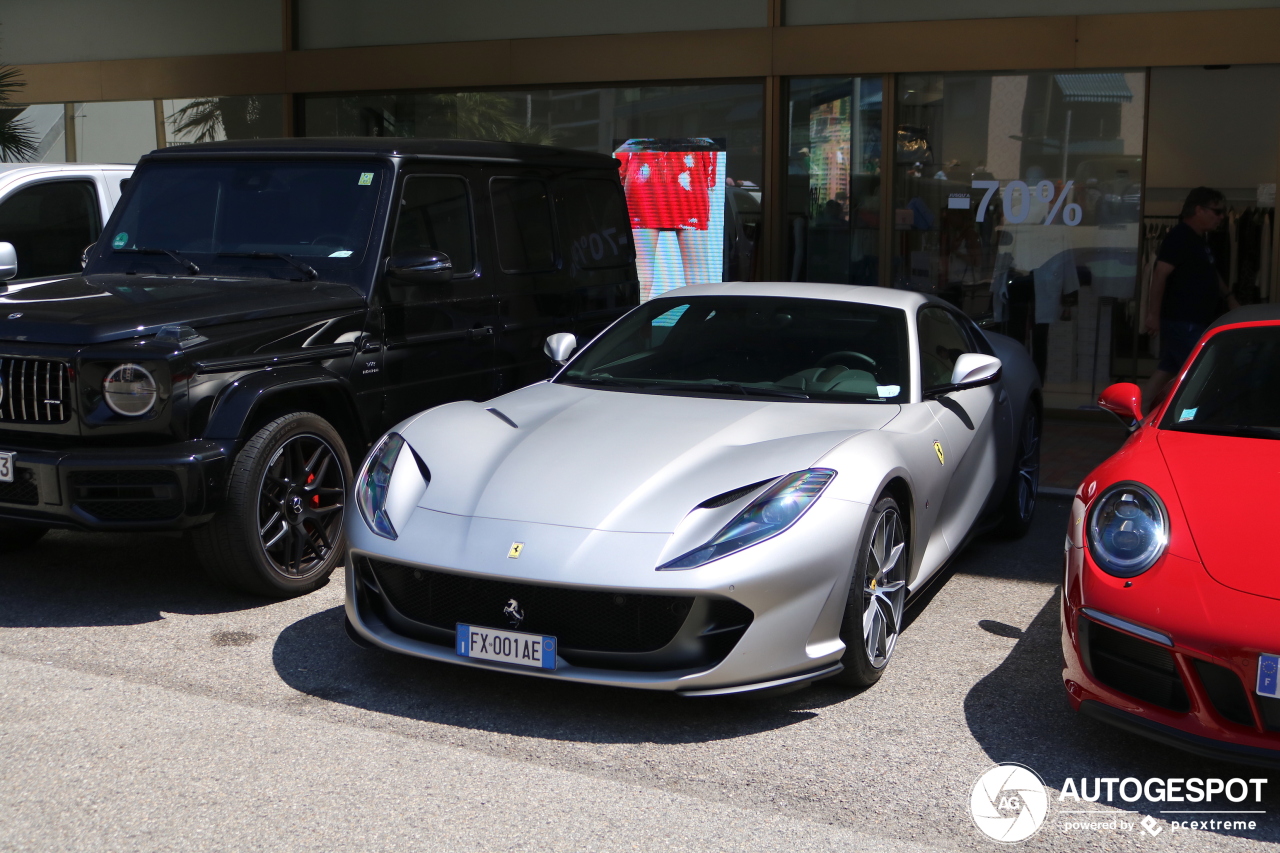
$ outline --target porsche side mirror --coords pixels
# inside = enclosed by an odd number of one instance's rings
[[[392,256],[387,262],[387,274],[395,283],[412,284],[447,283],[453,276],[453,266],[450,258],[442,252],[421,250]]]
[[[571,333],[557,333],[548,336],[544,345],[544,353],[559,366],[565,365],[574,351],[577,347],[577,337]]]
[[[999,378],[1002,367],[1001,361],[996,357],[979,353],[966,353],[959,356],[953,369],[951,384],[957,388],[971,388],[993,383]]]
[[[18,262],[15,248],[10,242],[0,242],[0,281],[7,281],[14,278],[17,274],[18,268]]]
[[[1137,424],[1142,420],[1142,410],[1141,389],[1135,383],[1117,383],[1104,388],[1097,401],[1099,407],[1116,415],[1131,433],[1137,428]]]

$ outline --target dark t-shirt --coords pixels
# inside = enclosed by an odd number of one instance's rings
[[[1167,235],[1158,253],[1158,260],[1171,264],[1174,268],[1167,278],[1160,314],[1161,319],[1191,322],[1207,326],[1218,316],[1221,294],[1218,285],[1218,274],[1213,255],[1206,240],[1184,222],[1179,222]]]

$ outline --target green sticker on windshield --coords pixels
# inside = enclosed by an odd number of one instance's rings
[[[373,173],[361,173],[358,183],[361,186],[367,186],[371,185],[373,177]]]
[[[113,248],[117,249],[124,248],[128,241],[128,234],[125,232],[119,232],[113,239],[112,244]]]

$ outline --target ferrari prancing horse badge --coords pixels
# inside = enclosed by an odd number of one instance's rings
[[[508,554],[508,558],[513,559],[518,559],[524,546],[524,543],[520,542],[513,542]]]
[[[941,443],[936,440],[932,443],[940,464],[945,464],[944,453]]]

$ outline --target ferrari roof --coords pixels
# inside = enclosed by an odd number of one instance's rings
[[[718,283],[693,285],[668,291],[655,298],[662,299],[709,295],[771,296],[853,302],[898,308],[911,312],[922,304],[941,301],[933,297],[916,292],[873,286],[791,282],[724,282]]]

